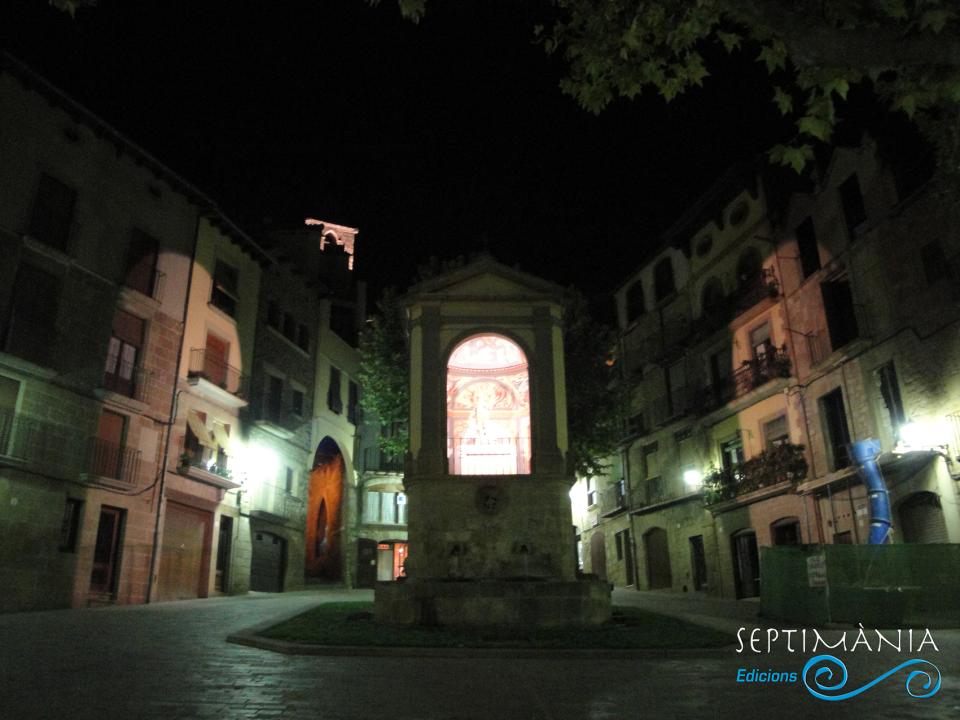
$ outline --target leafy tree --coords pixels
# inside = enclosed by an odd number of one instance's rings
[[[600,474],[606,467],[604,460],[614,454],[623,436],[623,425],[630,394],[618,379],[612,360],[612,352],[616,344],[616,334],[612,329],[594,320],[590,314],[587,299],[578,291],[570,287],[565,294],[564,324],[565,373],[569,440],[569,461],[576,476],[587,477]]]
[[[766,66],[773,84],[771,98],[783,114],[795,118],[796,136],[770,150],[771,160],[801,170],[812,157],[815,142],[829,142],[837,121],[838,101],[845,100],[852,85],[863,84],[872,88],[891,108],[904,111],[937,148],[940,171],[948,176],[960,176],[960,9],[956,0],[552,0],[559,14],[550,28],[538,27],[534,32],[548,53],[562,55],[569,68],[561,88],[589,110],[597,113],[618,97],[634,98],[645,91],[655,91],[668,101],[692,87],[701,85],[711,72],[704,53],[708,43],[718,43],[729,52],[751,52]],[[416,21],[425,13],[425,0],[398,0],[402,14]]]
[[[616,339],[613,330],[592,320],[585,297],[571,287],[565,295],[564,333],[570,461],[573,471],[579,476],[596,475],[604,469],[603,461],[615,451],[622,434],[622,421],[627,393],[613,384],[615,373],[609,358]],[[393,454],[405,453],[409,441],[407,422],[409,412],[408,357],[404,311],[401,299],[394,290],[388,290],[378,304],[378,313],[367,326],[360,339],[360,380],[363,390],[361,402],[365,412],[377,417],[383,425],[403,429],[380,439],[381,450]],[[421,275],[430,276],[440,267],[448,268],[449,264],[434,263],[423,268]]]
[[[359,350],[360,354],[359,380],[363,390],[360,398],[361,406],[366,413],[378,419],[382,426],[391,428],[392,432],[381,434],[379,441],[381,449],[388,454],[402,456],[407,450],[409,438],[407,421],[409,414],[408,360],[405,312],[401,299],[395,289],[387,288],[377,305],[378,313],[372,317],[360,336]]]

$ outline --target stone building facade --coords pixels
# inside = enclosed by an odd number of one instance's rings
[[[733,167],[664,236],[661,249],[616,291],[621,340],[618,362],[632,387],[633,408],[622,450],[604,477],[579,479],[571,494],[584,568],[620,585],[741,597],[757,596],[760,586],[759,546],[808,543],[865,542],[870,517],[866,495],[850,459],[849,444],[856,440],[878,436],[884,452],[881,459],[894,507],[894,542],[957,542],[960,517],[957,508],[959,378],[956,371],[958,247],[948,229],[955,220],[927,183],[904,184],[899,167],[881,161],[876,145],[868,140],[858,148],[837,148],[810,185],[784,194],[782,185],[748,165]]]
[[[344,540],[328,548],[339,581],[355,581],[358,500],[354,466],[359,427],[356,336],[363,319],[363,287],[352,279],[356,228],[310,220],[294,232],[255,239],[227,217],[210,198],[12,57],[0,57],[0,153],[0,246],[8,261],[0,264],[0,499],[0,611],[113,603],[139,603],[237,592],[302,588],[309,568],[307,551],[319,529],[307,523],[318,460],[333,445],[341,462],[336,495],[344,499],[338,522],[323,533]]]

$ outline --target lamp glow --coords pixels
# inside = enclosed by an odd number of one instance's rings
[[[701,472],[696,469],[689,469],[684,471],[683,476],[684,482],[688,488],[693,490],[698,489],[702,486],[703,477]]]

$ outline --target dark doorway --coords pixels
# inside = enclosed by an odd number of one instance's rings
[[[736,585],[738,599],[759,596],[760,575],[759,558],[755,532],[751,530],[743,530],[732,536]]]
[[[377,575],[377,541],[366,538],[360,538],[358,542],[357,565],[357,570],[356,579],[357,587],[371,588],[375,586]]]
[[[644,535],[644,543],[646,552],[648,583],[649,589],[672,588],[672,577],[667,534],[666,530],[662,528],[653,528]]]
[[[96,593],[114,595],[116,591],[119,572],[121,542],[124,510],[105,506],[101,509],[94,551],[93,566],[91,574],[90,591]]]
[[[702,591],[707,585],[707,576],[704,545],[702,535],[689,537],[692,579],[694,591]]]
[[[215,589],[221,592],[227,592],[229,579],[229,563],[231,550],[233,529],[233,518],[229,516],[221,516],[218,540],[218,545],[216,563],[216,572]]]
[[[282,592],[286,541],[281,537],[272,533],[260,531],[254,531],[253,536],[250,586],[251,590],[263,592]]]
[[[598,532],[591,534],[590,544],[591,572],[601,580],[607,581],[606,555],[605,538],[602,532]]]

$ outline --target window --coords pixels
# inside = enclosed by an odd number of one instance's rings
[[[876,373],[882,399],[887,410],[891,427],[894,433],[905,423],[906,417],[900,393],[896,371],[893,362],[889,362],[878,369]]]
[[[742,439],[738,434],[736,437],[721,443],[720,448],[721,461],[723,469],[728,472],[732,472],[733,470],[744,462],[744,455]]]
[[[633,283],[626,292],[627,321],[629,322],[641,316],[645,311],[645,303],[642,283],[638,280]]]
[[[659,303],[675,291],[675,286],[673,270],[671,261],[669,257],[665,257],[657,263],[654,269],[654,279],[655,301]]]
[[[20,389],[20,382],[11,378],[0,376],[0,455],[11,454],[10,446],[12,439],[15,415]]]
[[[105,370],[104,387],[109,390],[133,398],[136,390],[136,373],[138,357],[144,341],[144,320],[122,310],[116,310],[112,327],[112,335],[109,342]]]
[[[660,473],[659,455],[658,450],[658,443],[654,442],[644,446],[642,451],[643,457],[645,477],[648,480],[659,477]]]
[[[156,268],[158,253],[158,241],[146,233],[135,229],[132,234],[124,272],[124,284],[128,287],[137,291],[149,297],[155,297]]]
[[[333,412],[338,414],[342,412],[343,406],[342,402],[341,383],[341,374],[338,368],[331,366],[327,397],[327,402],[329,409]]]
[[[267,375],[266,400],[264,410],[265,419],[275,423],[281,422],[282,417],[282,409],[283,379],[272,375]]]
[[[220,260],[216,260],[213,281],[213,286],[210,303],[232,317],[236,317],[236,309],[238,297],[238,274],[237,269]]]
[[[294,473],[293,469],[289,467],[285,467],[285,492],[288,494],[293,494],[294,486]]]
[[[670,366],[667,375],[668,385],[667,389],[671,407],[671,413],[675,415],[686,412],[689,404],[688,399],[688,394],[686,390],[686,376],[684,362],[680,361]]]
[[[799,518],[793,517],[787,517],[776,521],[771,524],[771,538],[774,546],[797,546],[801,544],[801,535]]]
[[[364,493],[364,498],[362,512],[362,519],[363,523],[380,524],[406,524],[406,499],[403,493],[390,492],[386,493],[368,491]]]
[[[296,323],[291,313],[283,313],[283,324],[282,333],[288,340],[295,341],[296,339]]]
[[[718,278],[713,277],[706,282],[701,293],[701,315],[715,322],[722,321],[726,313],[726,299],[724,295],[722,283]]]
[[[850,438],[841,388],[837,388],[820,399],[821,412],[826,433],[825,438],[829,464],[832,470],[837,470],[849,466],[851,461],[849,451]]]
[[[786,415],[782,415],[772,420],[763,424],[763,434],[765,451],[784,445],[789,444],[789,432],[787,419]]]
[[[63,251],[67,250],[72,223],[76,194],[74,189],[45,174],[40,177],[40,182],[35,200],[28,230],[29,235],[49,246]]]
[[[298,417],[304,417],[304,391],[295,388],[292,389],[291,404],[291,412]]]
[[[856,173],[852,173],[839,187],[840,200],[847,228],[852,238],[857,228],[866,220],[866,213],[860,187]]]
[[[62,552],[68,552],[72,553],[76,551],[80,523],[82,512],[83,502],[77,499],[67,497],[60,530],[59,550]]]
[[[949,277],[949,265],[942,248],[941,244],[937,241],[933,241],[923,246],[920,250],[920,255],[925,279],[927,284],[931,285],[942,279]]]
[[[278,305],[276,302],[272,300],[268,302],[267,309],[267,325],[279,331],[282,325],[282,315]]]
[[[50,360],[52,347],[56,338],[56,324],[62,282],[58,277],[25,263],[19,266],[11,296],[11,303],[3,339],[3,350],[43,365]]]
[[[850,283],[845,280],[821,283],[821,290],[832,350],[837,350],[858,337],[859,331]]]
[[[359,388],[356,382],[350,380],[348,386],[348,399],[347,418],[350,423],[357,425],[359,418]]]
[[[774,351],[773,345],[771,340],[769,323],[765,323],[753,329],[750,333],[750,341],[753,351],[754,359],[760,363],[771,358]]]
[[[99,419],[97,435],[94,439],[92,471],[94,475],[108,478],[121,479],[123,475],[124,448],[127,426],[127,419],[124,415],[107,410],[103,410]]]
[[[300,348],[306,352],[309,352],[310,344],[309,330],[307,326],[302,323],[298,325],[296,343]]]
[[[812,218],[808,217],[796,228],[796,235],[803,278],[807,278],[821,268],[818,245]]]
[[[596,478],[590,476],[587,480],[587,505],[590,506],[596,505],[598,498]]]
[[[737,268],[737,284],[738,288],[745,289],[753,287],[760,281],[763,262],[760,252],[757,248],[752,246],[747,248],[743,251],[738,259]]]

